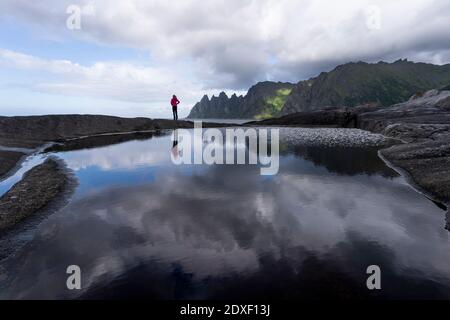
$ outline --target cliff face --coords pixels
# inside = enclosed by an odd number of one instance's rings
[[[245,97],[234,94],[229,98],[223,91],[218,97],[213,96],[210,100],[206,94],[199,103],[195,105],[187,118],[196,119],[200,119],[217,118],[221,119],[252,118],[262,118],[274,116],[280,112],[285,101],[291,90],[294,85],[290,83],[274,82],[267,81],[259,83],[251,87]]]
[[[281,114],[288,114],[303,111],[315,110],[330,106],[335,107],[345,106],[350,107],[368,103],[376,103],[383,106],[387,106],[404,101],[416,93],[450,84],[450,64],[441,66],[422,63],[415,63],[404,60],[399,60],[393,63],[380,62],[376,64],[370,64],[362,62],[345,64],[337,67],[330,72],[323,72],[318,77],[299,82],[293,89],[284,106]]]

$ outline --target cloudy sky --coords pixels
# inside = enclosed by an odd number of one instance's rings
[[[399,58],[441,64],[450,63],[450,2],[446,0],[348,0],[344,1],[326,0],[119,0],[43,0],[39,1],[19,0],[0,0],[0,115],[13,115],[57,113],[96,113],[131,116],[169,117],[171,113],[168,101],[173,93],[177,94],[182,102],[180,115],[185,116],[193,105],[204,94],[217,94],[221,91],[244,93],[256,81],[271,80],[296,82],[329,70],[342,63],[361,60],[369,62],[393,61]]]

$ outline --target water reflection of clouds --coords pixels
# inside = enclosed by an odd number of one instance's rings
[[[100,148],[92,149],[87,149],[67,152],[56,154],[64,159],[70,168],[76,171],[94,166],[105,171],[116,170],[133,170],[139,167],[145,167],[166,165],[171,165],[170,154],[176,152],[178,156],[180,146],[178,143],[175,148],[170,136],[162,136],[143,141],[132,141]],[[200,151],[199,156],[202,156],[203,148],[194,150],[194,144],[198,144],[204,148],[207,145],[214,146],[221,150],[224,156],[228,150],[240,151],[247,150],[246,143],[225,144],[221,141],[215,141],[203,140],[202,137],[197,137],[192,134],[192,130],[185,130],[190,133],[192,138],[192,159],[195,152]]]
[[[57,155],[63,158],[71,169],[76,170],[85,169],[89,167],[94,166],[104,170],[131,170],[141,166],[155,166],[170,163],[170,147],[167,136],[162,138],[154,138],[150,141],[133,141],[112,146],[94,149],[90,149],[61,153]]]
[[[112,279],[123,274],[127,270],[142,263],[154,265],[170,274],[174,262],[186,273],[191,273],[195,282],[231,274],[251,275],[260,271],[263,257],[299,264],[291,267],[300,268],[302,261],[312,253],[318,257],[337,256],[335,263],[355,258],[346,256],[349,246],[353,246],[352,254],[363,255],[368,253],[358,251],[361,239],[382,248],[389,248],[389,256],[398,272],[408,269],[427,274],[434,279],[448,280],[450,253],[446,230],[436,227],[443,223],[443,213],[404,184],[392,183],[380,176],[324,176],[291,171],[266,181],[248,167],[222,167],[212,166],[203,174],[186,177],[176,173],[169,175],[158,175],[153,185],[105,190],[93,196],[78,200],[43,224],[31,249],[16,259],[14,271],[10,270],[13,283],[6,292],[16,297],[42,297],[43,291],[50,297],[71,295],[61,287],[49,285],[64,279],[55,272],[68,263],[80,264],[85,273],[85,285],[101,283],[102,279]]]
[[[446,284],[450,277],[450,246],[442,212],[410,188],[378,159],[375,151],[288,147],[282,156],[280,173],[270,179],[261,178],[258,166],[203,166],[187,175],[186,170],[152,170],[152,184],[136,185],[132,174],[143,175],[142,167],[170,165],[172,142],[169,136],[143,141],[135,141],[103,148],[77,151],[60,154],[74,170],[89,168],[94,172],[83,176],[78,172],[81,184],[100,178],[94,171],[98,168],[110,177],[119,176],[116,170],[129,170],[130,186],[112,187],[110,179],[93,193],[74,199],[70,205],[42,223],[35,238],[27,248],[4,264],[6,281],[0,280],[0,298],[71,298],[78,294],[65,290],[66,265],[77,264],[82,268],[84,289],[107,288],[112,281],[127,283],[130,271],[143,265],[148,266],[148,287],[162,285],[155,297],[171,297],[175,269],[196,283],[190,298],[208,296],[201,284],[209,283],[208,290],[213,290],[216,279],[229,278],[228,285],[253,279],[258,283],[266,283],[267,279],[287,276],[284,283],[294,283],[302,277],[315,277],[321,261],[326,261],[326,269],[342,269],[353,277],[362,270],[365,263],[389,264],[397,277],[406,269]],[[167,278],[166,288],[159,282]],[[284,268],[277,274],[278,265]]]

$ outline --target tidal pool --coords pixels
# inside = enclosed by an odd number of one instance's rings
[[[450,298],[450,239],[445,227],[445,213],[432,202],[409,186],[406,181],[377,157],[377,147],[349,146],[338,141],[332,145],[310,143],[316,134],[324,142],[334,131],[309,131],[314,129],[283,129],[281,136],[279,173],[273,176],[261,176],[258,165],[174,165],[171,160],[173,143],[169,134],[101,147],[53,153],[64,160],[78,178],[78,186],[66,207],[43,217],[32,226],[5,240],[13,246],[16,238],[26,239],[26,243],[0,262],[0,299],[142,298],[153,299],[236,299],[403,298]],[[66,286],[66,267],[77,264],[81,269],[82,290],[69,291]],[[366,268],[377,264],[381,270],[381,290],[368,291]],[[19,173],[0,184],[2,192],[21,177]],[[29,165],[39,163],[46,156],[40,155],[28,160]]]

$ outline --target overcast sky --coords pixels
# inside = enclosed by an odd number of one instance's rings
[[[133,116],[168,117],[172,114],[168,102],[174,92],[181,99],[181,115],[185,116],[194,103],[205,94],[217,94],[221,91],[245,93],[251,84],[266,80],[298,82],[346,62],[363,60],[368,62],[389,61],[405,58],[410,60],[442,64],[450,62],[450,0],[344,0],[197,0],[96,0],[86,1],[68,0],[0,0],[0,115],[13,115],[53,113],[96,113]],[[76,26],[76,8],[81,10],[80,29]]]

